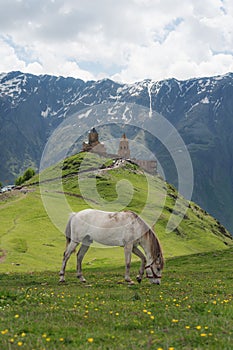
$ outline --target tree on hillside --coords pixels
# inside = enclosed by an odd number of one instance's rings
[[[35,170],[31,168],[29,168],[24,172],[23,176],[19,176],[15,181],[15,185],[17,185],[17,186],[22,184],[27,181],[35,175]]]
[[[15,180],[15,185],[18,186],[22,184],[23,182],[23,177],[21,176],[19,177]]]
[[[35,175],[35,173],[34,169],[30,168],[28,168],[25,172],[23,176],[24,183],[26,181],[27,181]]]

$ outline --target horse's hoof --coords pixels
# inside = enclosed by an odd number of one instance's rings
[[[135,285],[134,281],[130,280],[132,281],[128,281],[128,285]]]
[[[142,279],[141,277],[137,276],[136,278],[138,283],[141,283]]]
[[[64,279],[60,279],[59,282],[60,283],[65,283],[65,280]]]
[[[80,282],[85,283],[86,283],[86,279],[85,278],[81,276],[77,276],[78,279],[79,277]]]

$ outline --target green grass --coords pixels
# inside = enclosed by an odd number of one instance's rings
[[[57,273],[47,271],[41,272],[0,274],[0,349],[83,349],[135,349],[176,349],[192,349],[231,350],[233,338],[232,272],[233,256],[233,249],[228,250],[168,259],[164,271],[161,286],[150,285],[148,280],[144,279],[140,285],[129,286],[123,283],[123,267],[105,266],[94,267],[85,263],[84,267],[87,284],[82,284],[76,279],[74,270],[69,270],[67,274],[67,282],[59,285]],[[132,273],[136,275],[139,263],[133,263]]]
[[[61,259],[65,244],[64,230],[70,211],[78,211],[93,206],[97,208],[111,210],[122,210],[121,205],[125,203],[124,209],[132,210],[140,214],[152,227],[156,221],[155,230],[161,242],[165,257],[170,257],[208,251],[226,249],[232,245],[232,237],[218,222],[194,203],[188,203],[181,196],[179,205],[176,209],[175,217],[179,218],[182,207],[186,207],[187,211],[183,219],[175,230],[170,232],[165,229],[171,216],[178,193],[173,187],[166,183],[159,177],[145,176],[137,166],[128,164],[124,167],[102,172],[103,173],[84,172],[84,187],[80,190],[80,184],[77,177],[77,170],[85,157],[85,172],[87,163],[91,169],[98,161],[91,155],[80,154],[69,158],[44,172],[42,177],[44,182],[38,186],[38,175],[29,181],[32,185],[27,188],[31,191],[25,194],[16,191],[0,197],[0,213],[1,217],[0,234],[0,256],[4,255],[0,264],[0,272],[7,272],[42,271],[48,269],[55,271],[60,269]],[[97,249],[91,249],[87,257],[95,266],[100,256],[106,260],[106,264],[112,265],[122,263],[123,257],[121,249]],[[66,192],[66,198],[69,204],[68,208],[64,204],[62,191]],[[62,184],[57,175],[59,171],[63,172]],[[96,190],[98,198],[93,198],[93,185]],[[49,215],[43,204],[42,199],[49,208]],[[55,218],[56,227],[49,218]],[[104,160],[99,160],[97,164],[102,164]],[[110,165],[110,160],[104,161]]]
[[[177,191],[159,177],[145,176],[137,166],[128,164],[124,167],[96,173],[92,170],[102,165],[103,160],[96,160],[94,156],[81,154],[69,158],[44,172],[39,179],[43,181],[38,187],[39,175],[32,178],[28,184],[29,193],[16,191],[0,196],[0,349],[113,349],[154,349],[173,350],[232,349],[233,312],[232,307],[232,271],[233,255],[232,238],[222,225],[193,202],[188,202],[178,195]],[[124,283],[124,253],[122,248],[102,248],[95,246],[90,249],[84,259],[83,268],[87,283],[82,285],[75,277],[76,256],[72,255],[67,265],[66,284],[58,284],[58,276],[65,244],[64,230],[70,211],[77,211],[90,207],[105,209],[121,210],[122,203],[126,203],[124,209],[130,209],[140,214],[154,228],[161,242],[166,262],[161,286],[150,285],[148,280],[144,279],[140,285],[129,286]],[[183,209],[187,209],[183,218],[177,227],[171,231],[166,229],[172,213],[175,220],[179,219]],[[132,277],[136,276],[139,265],[138,257],[132,257]],[[79,183],[77,175],[81,166],[83,179]],[[111,165],[111,160],[104,160],[104,166]],[[64,192],[68,205],[64,204]],[[177,197],[179,203],[175,208]]]

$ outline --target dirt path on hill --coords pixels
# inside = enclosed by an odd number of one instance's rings
[[[84,197],[81,195],[70,192],[62,191],[56,191],[56,190],[54,191],[50,190],[52,191],[48,191],[46,192],[55,193],[62,194],[70,196],[79,198],[90,201],[96,204],[98,204],[98,202],[97,202],[92,199],[85,197]]]
[[[2,194],[0,194],[0,209],[4,209],[7,207],[13,205],[11,204],[19,201],[25,198],[25,195],[29,192],[35,191],[33,190],[35,189],[26,190],[28,189],[24,189],[20,190],[13,190],[10,192]],[[13,200],[5,203],[6,204],[1,204],[1,202],[3,202],[8,199],[12,199]]]
[[[17,202],[20,201],[25,198],[25,191],[24,193],[17,190],[12,190],[11,192],[2,194],[0,196],[0,202],[3,202],[9,198],[13,199],[13,200],[0,205],[0,209],[4,209],[11,206],[12,204]],[[6,258],[7,254],[7,251],[2,249],[0,249],[0,264],[4,262]],[[11,227],[4,235],[8,233],[13,229]],[[16,225],[16,219],[14,219],[14,225]]]
[[[6,257],[6,255],[7,255],[5,250],[1,250],[0,252],[3,254],[0,256],[0,263],[3,263],[5,261]]]

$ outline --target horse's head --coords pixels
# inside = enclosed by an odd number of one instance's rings
[[[163,263],[163,258],[161,253],[158,253],[157,257],[153,260],[151,264],[150,264],[145,267],[146,271],[146,275],[148,279],[149,278],[151,283],[159,285],[161,282],[162,272],[164,261]]]

